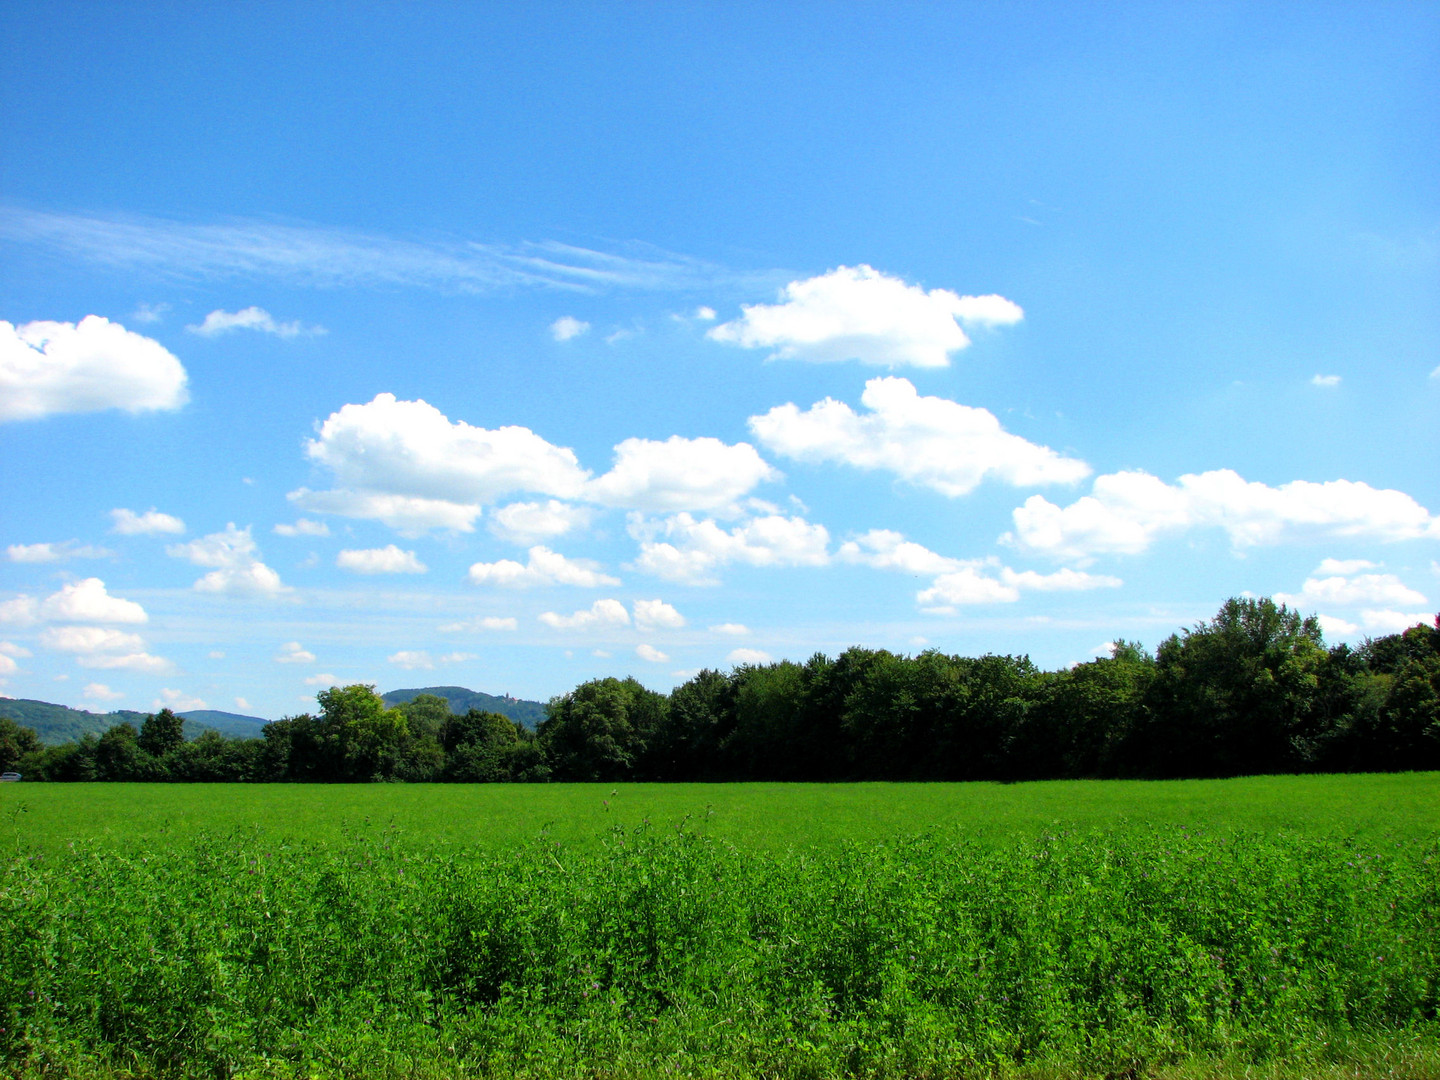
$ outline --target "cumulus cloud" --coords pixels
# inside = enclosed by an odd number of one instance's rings
[[[916,543],[906,540],[902,534],[889,530],[872,530],[852,540],[843,543],[838,550],[837,557],[844,562],[866,565],[878,569],[891,569],[918,575],[933,575],[954,571],[961,566],[961,561],[940,555]]]
[[[367,520],[378,520],[405,537],[416,537],[435,529],[465,532],[473,531],[473,522],[483,509],[478,505],[461,504],[444,500],[341,489],[317,492],[302,487],[286,496],[303,510]]]
[[[1157,536],[1197,527],[1217,527],[1225,530],[1236,549],[1304,539],[1340,537],[1390,541],[1440,535],[1440,520],[1403,492],[1345,480],[1323,482],[1295,481],[1276,487],[1247,481],[1229,469],[1181,476],[1174,486],[1139,470],[1097,476],[1091,493],[1063,509],[1036,494],[1013,512],[1015,530],[1000,538],[1023,549],[1064,560],[1083,561],[1104,554],[1136,554],[1147,550]]]
[[[658,599],[653,600],[638,600],[633,603],[635,626],[643,632],[655,629],[677,629],[686,626],[686,620],[673,606]]]
[[[744,624],[728,622],[707,627],[710,632],[727,636],[746,636],[751,632]]]
[[[1416,625],[1433,626],[1434,613],[1428,611],[1407,613],[1389,609],[1366,609],[1361,612],[1361,622],[1369,633],[1382,635],[1400,633]]]
[[[64,626],[46,628],[39,639],[43,646],[54,651],[75,654],[78,664],[88,668],[129,670],[154,673],[170,670],[171,664],[167,659],[147,653],[139,635],[96,626]]]
[[[773,659],[769,653],[761,650],[750,648],[738,648],[731,651],[726,658],[727,662],[736,665],[763,665],[771,663]]]
[[[303,681],[305,685],[322,687],[327,688],[340,685],[341,681],[338,677],[331,673],[319,673],[311,676],[305,677]]]
[[[603,505],[655,512],[684,511],[734,512],[738,501],[760,483],[780,476],[749,443],[728,444],[712,437],[686,438],[676,435],[662,442],[637,438],[626,439],[615,447],[615,464],[610,471],[587,485],[585,498]]]
[[[549,327],[550,333],[553,339],[558,342],[562,342],[570,340],[585,333],[591,328],[589,323],[567,315],[556,319]]]
[[[279,653],[273,658],[275,662],[284,664],[297,663],[309,664],[314,662],[316,658],[314,654],[305,648],[297,641],[291,641],[281,645]]]
[[[8,641],[0,641],[0,655],[15,658],[22,658],[29,657],[33,654],[27,648]]]
[[[0,319],[0,421],[37,419],[52,414],[121,409],[132,413],[178,409],[188,401],[187,375],[180,361],[157,342],[93,314],[77,324],[37,320],[17,327]]]
[[[768,413],[750,418],[749,427],[765,448],[796,460],[840,463],[867,470],[884,469],[915,485],[929,487],[951,498],[968,494],[988,477],[1018,486],[1071,483],[1088,476],[1090,466],[1005,431],[993,413],[943,398],[919,395],[912,383],[901,377],[869,379],[860,401],[870,411],[858,414],[847,404],[828,398],[803,411],[792,403],[772,408]]]
[[[717,313],[715,309],[711,307],[702,305],[694,310],[694,318],[700,321],[714,321],[717,317]]]
[[[932,586],[916,594],[916,601],[925,612],[936,614],[951,614],[958,606],[969,605],[1013,602],[1019,600],[1020,590],[1016,585],[998,580],[985,573],[981,565],[967,565],[955,570],[937,576]]]
[[[48,621],[141,624],[148,621],[148,616],[140,604],[110,595],[101,579],[92,577],[66,585],[38,606],[39,617]]]
[[[772,348],[774,357],[819,362],[853,360],[880,365],[932,368],[949,366],[949,355],[971,344],[961,324],[990,326],[1017,323],[1024,315],[1019,306],[999,296],[962,296],[945,289],[926,290],[862,264],[854,268],[842,266],[821,276],[789,283],[782,291],[780,304],[744,305],[742,318],[716,326],[707,335],[714,340],[749,348]]]
[[[40,642],[46,648],[57,651],[73,653],[87,653],[143,650],[144,642],[139,635],[96,626],[72,625],[46,628],[40,635]]]
[[[435,665],[433,659],[427,651],[422,650],[416,651],[402,650],[387,657],[387,662],[408,670],[433,669]]]
[[[339,487],[333,492],[296,491],[289,497],[307,510],[381,520],[399,530],[423,531],[438,527],[469,532],[482,507],[511,492],[526,491],[568,499],[580,494],[588,478],[570,449],[554,446],[525,427],[509,426],[491,430],[452,421],[423,400],[401,401],[384,392],[366,404],[347,404],[328,418],[306,444],[307,457],[334,472]]]
[[[330,536],[330,530],[325,523],[301,517],[292,524],[277,523],[273,528],[273,532],[278,535],[289,538],[304,536],[322,538]]]
[[[1311,610],[1320,606],[1372,607],[1377,608],[1401,605],[1422,605],[1428,602],[1424,595],[1405,585],[1394,574],[1376,574],[1370,573],[1348,577],[1337,574],[1325,577],[1309,577],[1304,583],[1299,593],[1277,592],[1272,599],[1296,609]]]
[[[96,682],[92,682],[86,685],[83,691],[83,696],[88,700],[103,702],[111,702],[125,697],[123,692],[112,690],[108,685]]]
[[[9,600],[0,602],[0,623],[5,623],[19,625],[28,625],[36,621],[38,614],[38,601],[32,596],[22,594]]]
[[[620,584],[619,580],[601,572],[597,563],[584,559],[571,559],[538,545],[529,549],[528,562],[524,565],[512,560],[501,560],[491,563],[477,562],[470,567],[468,576],[471,583],[482,586],[489,585],[511,588],[558,585],[585,587],[611,586]]]
[[[1346,576],[1359,573],[1365,570],[1378,569],[1377,564],[1363,559],[1340,560],[1332,558],[1324,558],[1315,571],[1316,575],[1322,576],[1339,575]]]
[[[477,655],[472,653],[460,651],[456,651],[443,654],[438,658],[438,663],[444,664],[459,663],[471,660],[476,659]]]
[[[464,621],[458,621],[444,624],[438,627],[438,631],[442,633],[463,633],[489,631],[514,631],[518,629],[518,620],[513,617],[486,616]]]
[[[336,560],[336,566],[353,572],[368,575],[402,573],[417,574],[426,572],[427,568],[416,556],[413,551],[405,551],[393,544],[379,549],[350,549],[339,551]]]
[[[303,335],[311,336],[325,334],[326,330],[319,326],[304,327],[299,321],[279,323],[265,310],[257,306],[251,306],[235,312],[220,310],[211,311],[200,324],[187,326],[186,330],[199,335],[211,337],[242,329],[267,333],[283,338],[291,338]]]
[[[642,659],[648,662],[657,663],[664,663],[669,661],[669,655],[650,645],[642,643],[636,646],[635,653]]]
[[[1310,381],[1313,386],[1324,388],[1332,388],[1340,385],[1342,380],[1340,375],[1333,375],[1315,374]]]
[[[228,522],[226,529],[187,543],[167,546],[167,553],[172,557],[186,559],[195,565],[215,568],[194,583],[193,588],[198,591],[240,596],[272,596],[288,590],[274,570],[260,561],[259,553],[248,526],[242,530]]]
[[[14,544],[7,547],[6,554],[10,561],[24,563],[44,563],[62,561],[75,558],[109,558],[113,553],[104,548],[90,545],[81,545],[76,539],[59,543]]]
[[[203,710],[208,708],[206,701],[198,697],[173,688],[161,688],[159,697],[152,704],[151,709],[169,708],[173,711],[178,712],[194,710]]]
[[[15,674],[19,669],[15,660],[8,655],[0,654],[0,676],[6,676]]]
[[[727,531],[711,519],[698,520],[684,512],[659,521],[632,519],[630,533],[641,542],[635,568],[669,581],[693,585],[719,585],[718,569],[733,563],[762,567],[795,566],[823,566],[829,563],[829,534],[823,525],[812,524],[799,517],[787,517],[776,514],[753,518]]]
[[[1317,617],[1322,631],[1325,637],[1333,640],[1352,637],[1359,632],[1359,626],[1341,618],[1322,614]]]
[[[489,530],[496,536],[509,542],[524,545],[557,538],[575,529],[587,526],[593,516],[590,509],[551,499],[546,502],[519,502],[509,504],[494,511],[490,518]]]
[[[111,532],[122,535],[152,535],[171,534],[176,535],[185,533],[185,526],[182,520],[169,514],[161,513],[153,507],[140,515],[126,508],[117,508],[109,511],[113,522]]]
[[[565,630],[626,626],[630,624],[630,617],[623,604],[613,599],[599,599],[589,609],[579,610],[566,617],[554,612],[544,612],[539,615],[539,620],[550,628]]]

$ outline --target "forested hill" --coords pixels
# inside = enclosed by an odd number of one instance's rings
[[[0,699],[0,715],[35,731],[41,742],[47,745],[57,745],[77,740],[88,734],[100,735],[116,724],[128,722],[138,730],[150,714],[129,710],[119,710],[100,714],[33,699]],[[212,710],[195,710],[179,714],[185,721],[184,736],[191,740],[211,729],[229,737],[250,738],[259,737],[266,719]]]
[[[453,713],[463,715],[472,709],[482,712],[498,713],[533,730],[545,717],[545,705],[539,702],[492,695],[454,686],[442,686],[411,689],[397,689],[381,695],[383,701],[389,706],[407,703],[423,693],[443,698],[448,702]]]

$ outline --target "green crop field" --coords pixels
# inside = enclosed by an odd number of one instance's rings
[[[994,785],[349,786],[9,785],[0,790],[0,1074],[24,1077],[936,1077],[1440,1077],[1440,775],[1414,774],[1155,783],[1101,782]]]
[[[590,846],[612,826],[703,824],[707,835],[748,849],[779,849],[908,836],[934,828],[989,844],[1061,829],[1107,829],[1139,824],[1261,831],[1375,840],[1440,838],[1440,773],[1268,777],[1182,781],[1052,781],[1028,783],[832,784],[259,785],[91,784],[25,784],[0,787],[0,839],[33,850],[54,850],[74,840],[135,849],[169,845],[178,840],[256,830],[279,840],[323,840],[368,827],[389,827],[411,841],[494,848],[526,843],[543,833],[570,846]]]

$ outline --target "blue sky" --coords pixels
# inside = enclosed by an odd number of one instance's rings
[[[983,4],[121,5],[0,3],[0,461],[0,693],[92,708],[208,707],[272,717],[303,711],[326,684],[455,685],[543,700],[593,676],[630,674],[665,690],[698,669],[867,647],[1025,653],[1047,668],[1086,660],[1120,637],[1153,645],[1238,594],[1273,595],[1322,618],[1331,642],[1394,631],[1440,608],[1440,11],[1425,4]]]

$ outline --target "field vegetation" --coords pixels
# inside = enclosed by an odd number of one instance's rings
[[[1440,1075],[1440,857],[1435,774],[1163,783],[856,785],[275,786],[13,785],[3,790],[7,854],[0,886],[0,1055],[15,1076],[344,1076],[1123,1077]]]

